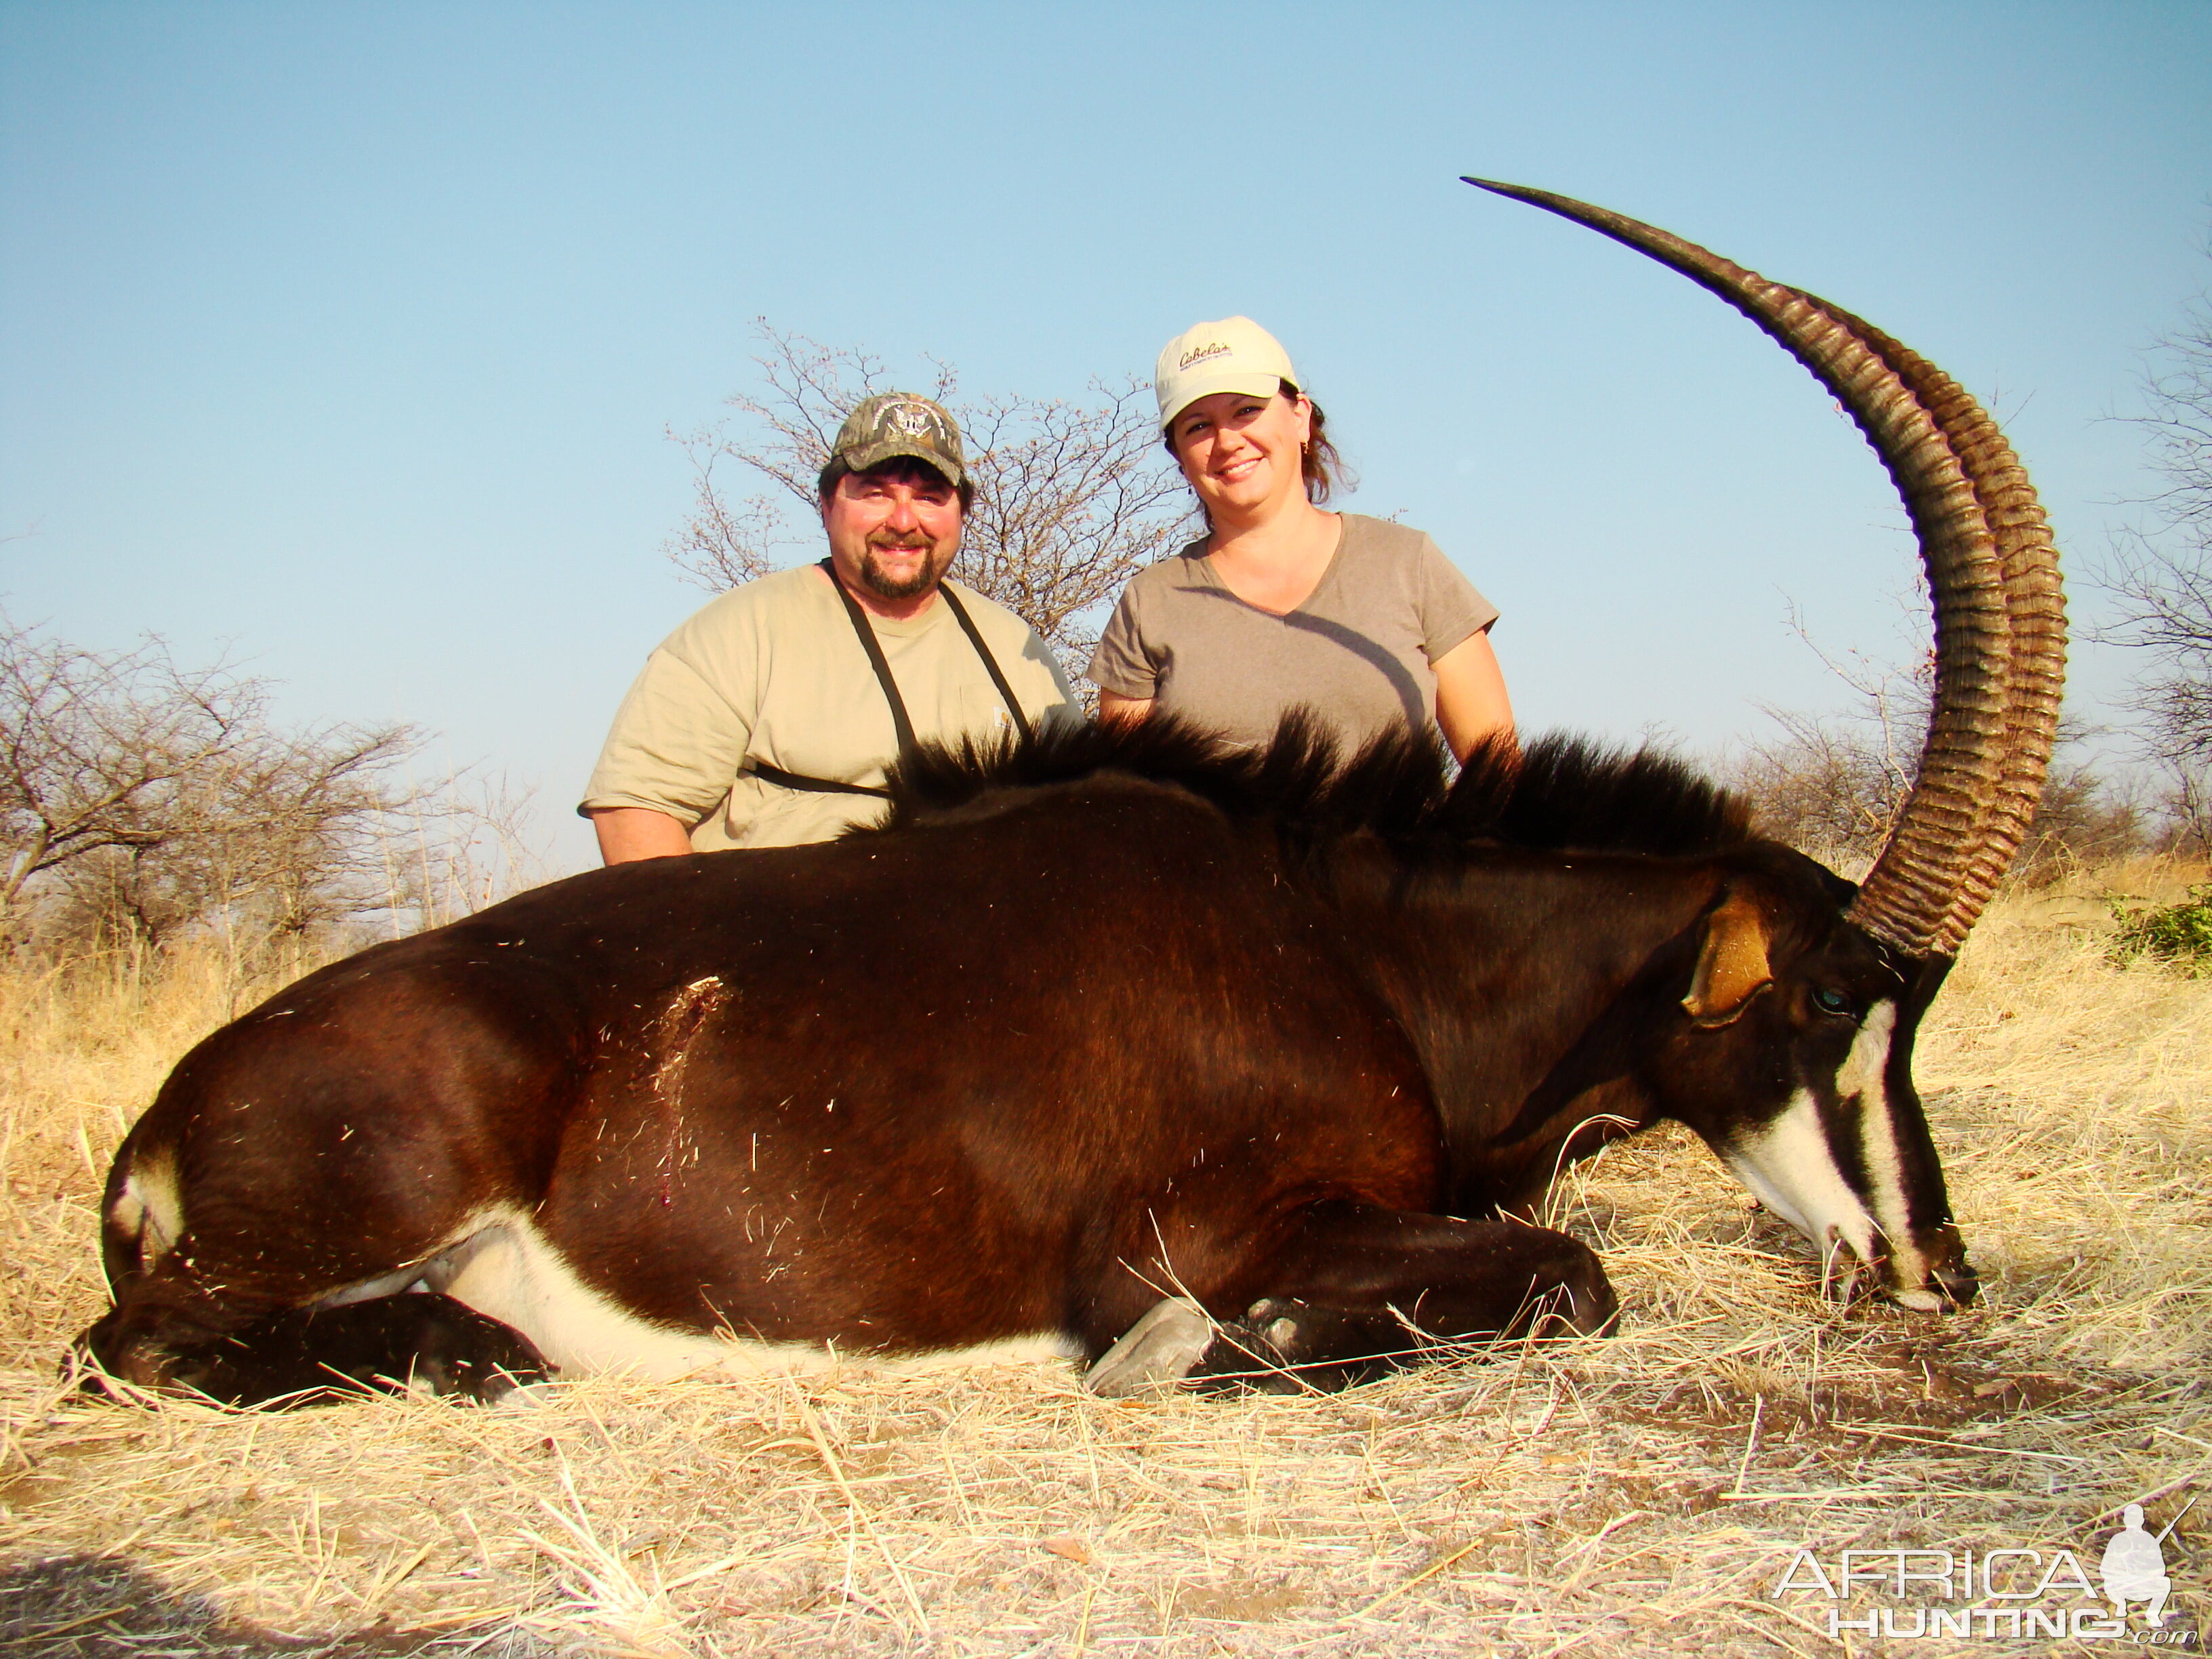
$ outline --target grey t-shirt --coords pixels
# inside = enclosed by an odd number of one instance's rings
[[[1254,745],[1271,737],[1283,713],[1303,703],[1314,708],[1348,750],[1400,722],[1432,727],[1437,693],[1432,662],[1495,621],[1498,614],[1424,533],[1389,521],[1346,513],[1336,551],[1311,596],[1281,617],[1243,601],[1220,580],[1201,540],[1139,572],[1126,587],[1088,669],[1088,678],[1104,689]]]

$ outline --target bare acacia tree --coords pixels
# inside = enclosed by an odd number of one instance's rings
[[[334,724],[289,733],[271,724],[268,684],[225,668],[182,669],[158,639],[126,652],[96,653],[0,621],[0,930],[21,939],[36,914],[70,933],[131,934],[158,945],[187,927],[222,918],[289,934],[405,902],[388,849],[398,823],[447,815],[442,779],[418,787],[404,775],[424,738],[410,726]]]
[[[1761,832],[1844,864],[1870,860],[1886,842],[1915,780],[1933,691],[1933,659],[1927,654],[1907,667],[1855,649],[1839,656],[1820,646],[1793,605],[1789,624],[1850,694],[1841,710],[1826,714],[1764,708],[1779,733],[1753,744],[1733,769],[1732,783],[1754,803]]]
[[[1934,686],[1934,655],[1925,647],[1907,666],[1856,650],[1839,657],[1822,648],[1794,610],[1790,625],[1850,693],[1840,709],[1823,714],[1766,708],[1779,734],[1753,744],[1731,769],[1731,784],[1753,802],[1759,831],[1841,866],[1864,866],[1886,843],[1918,774],[1920,748],[1928,726]],[[2146,814],[2135,802],[2117,793],[2090,763],[2053,766],[2012,871],[2033,880],[2138,851],[2150,840]],[[1900,608],[1917,621],[1927,615],[1924,584]],[[2061,723],[2060,744],[2077,743],[2090,734],[2071,721]]]
[[[1188,531],[1188,513],[1179,478],[1164,458],[1146,391],[1133,381],[1117,387],[1095,383],[1087,402],[1008,397],[960,402],[955,371],[934,362],[927,395],[948,405],[961,425],[975,489],[957,568],[962,579],[1022,617],[1079,672],[1095,640],[1098,614],[1137,570],[1170,550]],[[754,579],[817,546],[816,481],[844,416],[863,398],[894,388],[886,362],[864,349],[826,347],[801,335],[774,330],[764,319],[757,324],[763,390],[735,393],[725,401],[743,417],[734,432],[727,421],[680,437],[695,468],[695,508],[666,546],[672,560],[695,581],[717,591]],[[732,501],[716,468],[732,465],[766,490]]]
[[[2160,341],[2160,360],[2146,372],[2143,386],[2148,412],[2136,418],[2148,434],[2149,460],[2166,486],[2143,503],[2149,518],[2119,535],[2102,570],[2101,586],[2118,601],[2115,620],[2100,630],[2099,637],[2145,650],[2155,665],[2137,682],[2133,706],[2145,716],[2144,745],[2173,781],[2185,834],[2212,851],[2212,296],[2202,296],[2188,308],[2182,328]]]

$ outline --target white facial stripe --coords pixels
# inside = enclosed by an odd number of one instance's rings
[[[1860,1152],[1875,1218],[1890,1249],[1892,1284],[1919,1285],[1927,1278],[1927,1264],[1912,1243],[1902,1162],[1893,1110],[1886,1088],[1887,1066],[1896,1021],[1896,1004],[1885,1000],[1871,1006],[1836,1079],[1839,1097],[1846,1101],[1859,1097]]]
[[[1869,1190],[1865,1200],[1850,1188],[1829,1147],[1816,1101],[1809,1091],[1799,1091],[1779,1115],[1761,1129],[1737,1137],[1724,1154],[1735,1172],[1766,1206],[1796,1226],[1826,1254],[1838,1240],[1865,1261],[1874,1261],[1879,1247],[1887,1253],[1884,1276],[1905,1306],[1942,1305],[1942,1297],[1924,1289],[1929,1264],[1912,1242],[1902,1158],[1885,1080],[1898,1012],[1894,1001],[1882,1000],[1869,1008],[1834,1079],[1838,1097],[1858,1104],[1859,1158]]]
[[[1874,1260],[1874,1221],[1846,1182],[1829,1148],[1815,1099],[1809,1091],[1800,1090],[1776,1118],[1761,1128],[1738,1136],[1728,1145],[1723,1156],[1741,1181],[1768,1207],[1805,1234],[1826,1256],[1839,1241],[1864,1261]]]
[[[759,1341],[685,1329],[646,1320],[583,1282],[526,1215],[504,1209],[479,1215],[446,1251],[424,1264],[325,1297],[325,1306],[391,1292],[418,1281],[521,1332],[563,1372],[623,1372],[666,1381],[708,1371],[746,1377],[823,1372],[854,1363],[900,1374],[950,1366],[1080,1357],[1081,1346],[1067,1333],[1043,1332],[962,1350],[891,1357],[837,1353],[822,1343]]]

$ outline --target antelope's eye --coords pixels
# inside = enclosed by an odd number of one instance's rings
[[[1817,988],[1811,994],[1813,1002],[1822,1012],[1838,1016],[1849,1014],[1852,1009],[1851,1000],[1843,993],[1826,988]]]

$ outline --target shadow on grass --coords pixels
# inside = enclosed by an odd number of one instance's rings
[[[190,1659],[404,1659],[467,1651],[487,1659],[560,1659],[570,1650],[525,1631],[420,1632],[376,1625],[343,1638],[293,1638],[230,1618],[203,1596],[181,1595],[155,1576],[126,1561],[90,1553],[0,1561],[0,1652],[26,1659],[146,1659],[150,1653]]]

